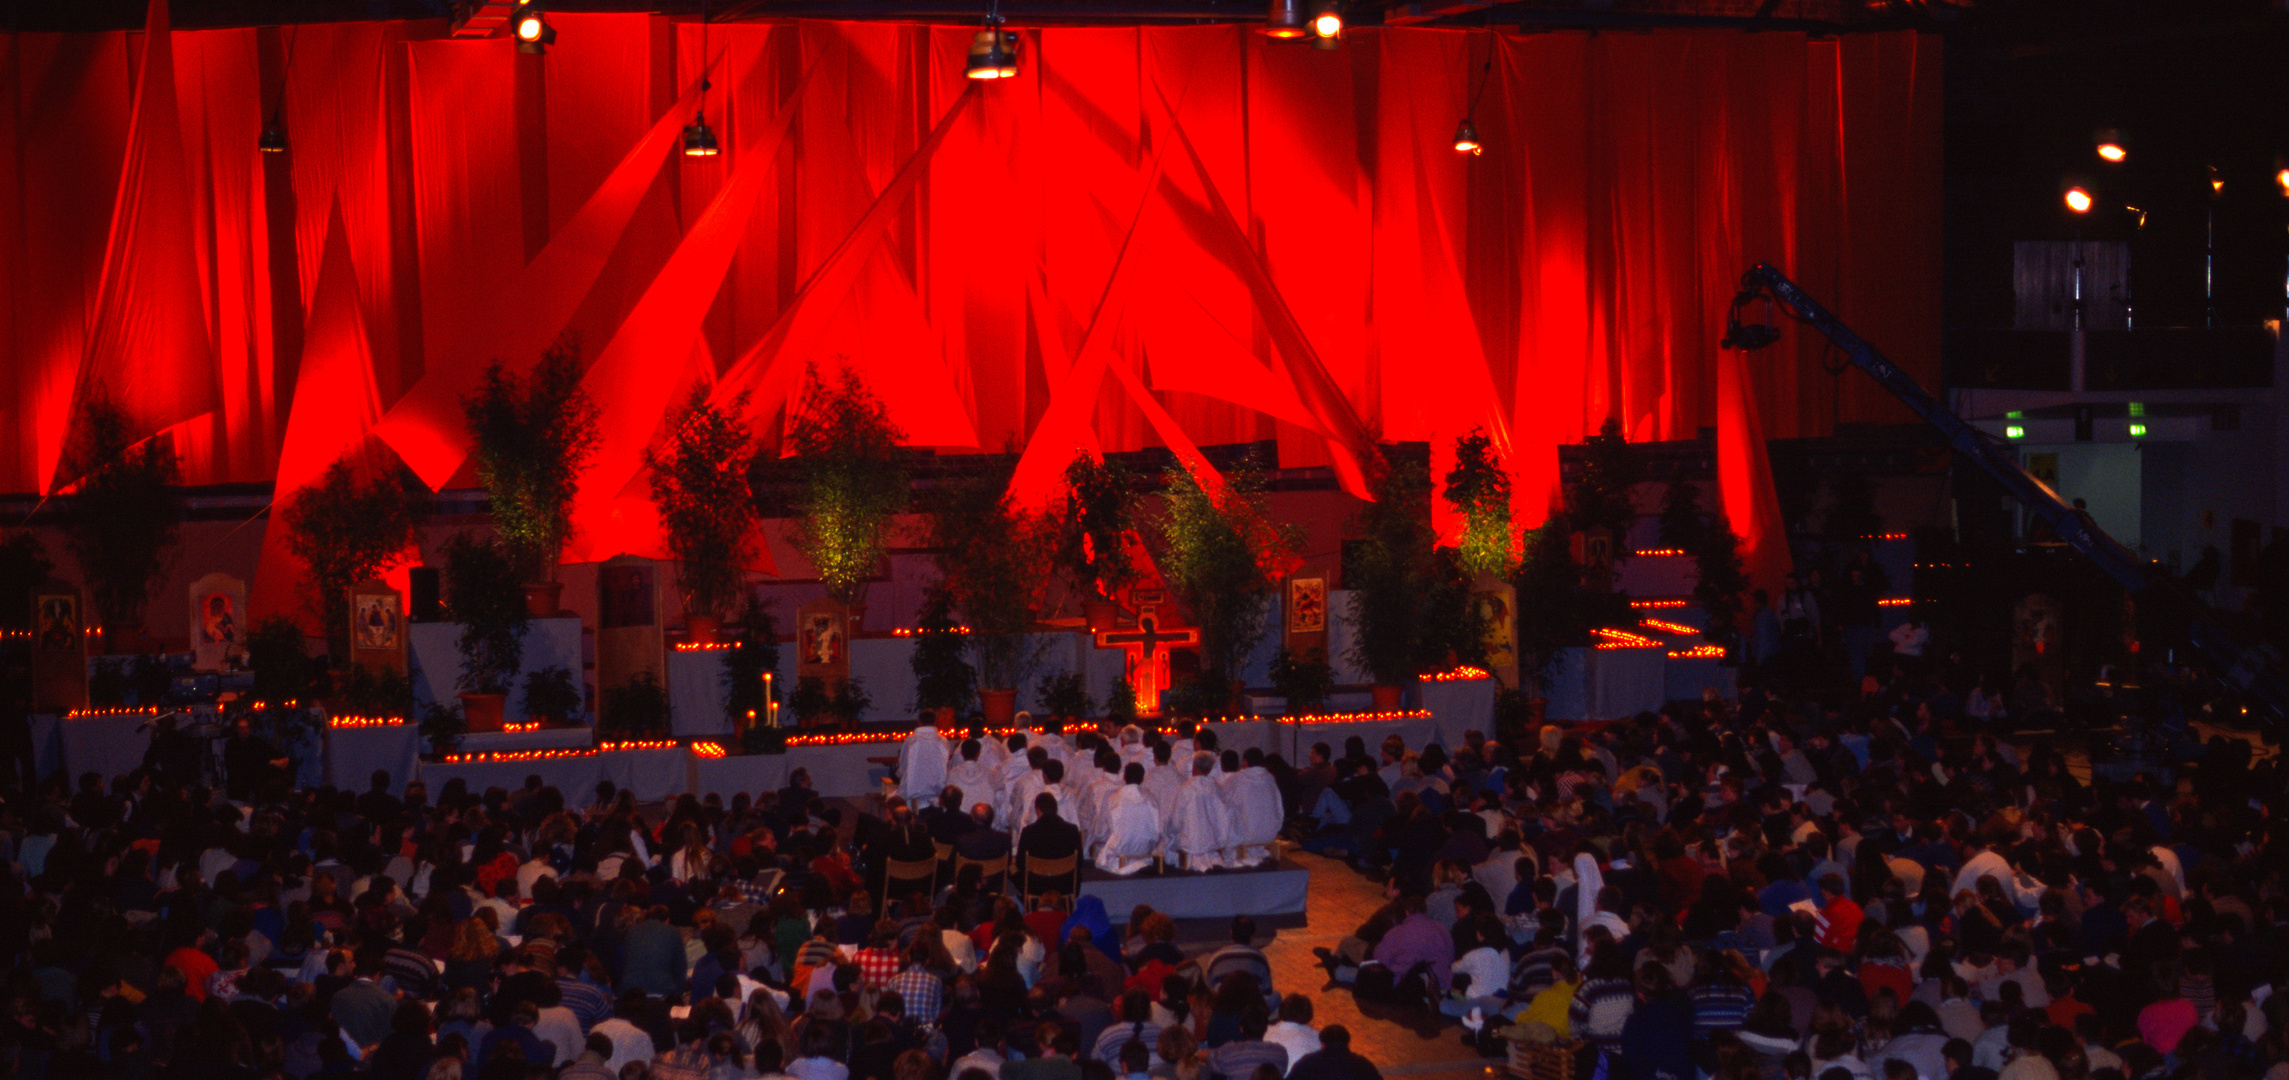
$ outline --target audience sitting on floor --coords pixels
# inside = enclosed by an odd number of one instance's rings
[[[917,744],[919,812],[900,795],[857,813],[796,780],[780,791],[646,807],[608,784],[583,808],[534,777],[513,792],[375,780],[365,792],[289,788],[286,773],[261,769],[235,793],[160,767],[0,793],[0,949],[10,964],[0,1066],[26,1077],[247,1078],[370,1075],[395,1080],[742,1080],[1380,1080],[1358,1024],[1313,1025],[1333,992],[1426,1024],[1449,1016],[1483,1049],[1505,1038],[1576,1050],[1576,1076],[1744,1080],[2289,1080],[2289,852],[2278,817],[2289,769],[2224,736],[2176,774],[2076,770],[2052,743],[2017,744],[1963,711],[1959,668],[1929,648],[1852,707],[1817,706],[1745,685],[1736,704],[1714,697],[1619,721],[1412,747],[1399,739],[1312,746],[1300,771],[1274,753],[1220,748],[1214,726],[1030,732],[998,744],[939,723]],[[1116,928],[1100,899],[1074,884],[1110,842],[1123,873],[1180,873],[1156,861],[1239,868],[1270,857],[1281,829],[1291,843],[1348,858],[1383,887],[1386,903],[1323,957],[1332,981],[1299,987],[1246,915],[1186,947],[1171,916],[1140,905]],[[1175,810],[1161,827],[1102,827],[1148,798]],[[1027,864],[1070,859],[1074,877],[1044,881]],[[911,880],[887,870],[937,857],[939,874]]]

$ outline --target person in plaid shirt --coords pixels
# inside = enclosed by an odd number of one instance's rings
[[[945,984],[938,975],[927,968],[930,952],[926,945],[917,944],[906,950],[907,967],[890,979],[884,987],[888,991],[897,993],[904,1003],[906,1015],[921,1025],[936,1025],[943,1008]]]
[[[877,922],[868,939],[867,945],[855,954],[854,961],[859,969],[864,985],[878,989],[885,987],[898,974],[900,957],[895,945],[898,934],[897,923],[887,920]]]

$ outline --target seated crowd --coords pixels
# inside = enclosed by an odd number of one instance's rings
[[[907,845],[935,846],[902,798],[854,821],[811,791],[799,769],[791,787],[752,799],[683,798],[650,816],[608,783],[582,808],[533,776],[515,792],[408,783],[400,796],[381,772],[366,792],[291,790],[275,775],[244,803],[151,768],[106,783],[94,774],[0,801],[0,947],[7,956],[10,1024],[0,1025],[0,1076],[252,1078],[361,1075],[392,1080],[739,1080],[1145,1080],[1379,1080],[1341,1026],[1312,1029],[1309,999],[1277,996],[1252,921],[1235,920],[1231,944],[1199,957],[1179,950],[1173,920],[1142,906],[1117,930],[1095,897],[1020,896],[1014,874],[971,866],[947,884],[885,880],[884,865]],[[1055,819],[1055,795],[1040,794],[1039,815]]]
[[[26,1077],[668,1080],[1380,1080],[1343,1025],[1314,1027],[1314,987],[1277,987],[1254,923],[1234,918],[1227,943],[1204,953],[1182,949],[1172,918],[1141,907],[1116,928],[1099,901],[1024,873],[1027,861],[1103,856],[1092,814],[1175,760],[1200,763],[1176,788],[1259,769],[1300,847],[1345,856],[1386,885],[1388,903],[1323,958],[1332,978],[1404,1014],[1453,1016],[1488,1050],[1498,1036],[1579,1048],[1574,1075],[1618,1080],[2289,1080],[2289,855],[2274,816],[2289,772],[2225,738],[2175,782],[2079,780],[2052,747],[2018,750],[1970,725],[1937,682],[1907,679],[1851,710],[1800,708],[1759,694],[1501,741],[1470,734],[1460,746],[1314,745],[1300,768],[1273,754],[1212,756],[1213,730],[1043,732],[1009,747],[1022,766],[982,765],[978,739],[944,747],[946,768],[871,814],[847,814],[795,778],[785,790],[644,808],[607,784],[583,807],[533,777],[515,792],[374,782],[368,792],[290,789],[273,776],[236,799],[155,769],[0,800],[0,949],[10,960],[0,1071]],[[1199,850],[1156,828],[1148,853],[1255,860],[1213,828]],[[941,873],[911,881],[886,871],[892,863],[941,859]],[[1082,762],[1103,777],[1075,787],[1063,766]]]

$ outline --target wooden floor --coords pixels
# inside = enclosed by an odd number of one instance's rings
[[[1385,1076],[1485,1076],[1500,1069],[1501,1059],[1482,1058],[1462,1044],[1459,1024],[1420,1012],[1400,1013],[1378,1006],[1362,1011],[1347,988],[1331,985],[1312,948],[1333,948],[1384,903],[1383,889],[1337,860],[1298,851],[1288,857],[1311,872],[1307,926],[1281,929],[1265,948],[1272,965],[1277,989],[1283,993],[1302,992],[1314,998],[1314,1027],[1342,1024],[1352,1032],[1354,1050],[1374,1061]]]

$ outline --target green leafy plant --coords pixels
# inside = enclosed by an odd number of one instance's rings
[[[1421,623],[1415,651],[1417,671],[1444,670],[1462,664],[1484,667],[1487,663],[1488,618],[1474,601],[1474,580],[1462,566],[1461,553],[1454,547],[1434,549],[1420,605]]]
[[[1305,715],[1324,712],[1327,699],[1334,687],[1334,669],[1326,662],[1324,650],[1315,649],[1300,657],[1291,650],[1283,648],[1275,657],[1270,668],[1270,675],[1274,688],[1287,699],[1287,715]]]
[[[600,737],[620,740],[664,737],[670,730],[670,703],[666,689],[656,674],[648,670],[639,670],[621,684],[606,689],[597,729]]]
[[[800,551],[813,563],[830,597],[845,605],[856,603],[885,549],[890,526],[909,501],[909,481],[900,447],[905,433],[891,422],[886,407],[847,365],[831,384],[813,366],[805,376],[811,390],[802,407],[790,414],[783,446],[801,470],[802,483],[793,508],[793,540]]]
[[[1200,625],[1203,692],[1199,707],[1206,712],[1228,703],[1231,683],[1266,632],[1264,616],[1278,581],[1293,567],[1301,530],[1273,526],[1265,512],[1264,494],[1267,484],[1260,470],[1246,464],[1227,473],[1223,495],[1213,496],[1182,468],[1171,468],[1165,473],[1164,511],[1159,524],[1157,561],[1167,585]]]
[[[915,711],[928,711],[943,707],[967,713],[977,700],[977,672],[966,658],[969,645],[953,614],[954,601],[951,593],[941,585],[926,592],[918,617],[910,663],[915,676]]]
[[[345,715],[384,717],[409,717],[414,715],[412,683],[406,675],[385,668],[377,669],[353,663],[337,678],[333,697],[337,711]]]
[[[503,694],[521,667],[523,640],[530,617],[516,573],[502,544],[463,532],[446,543],[443,573],[447,619],[462,626],[457,645],[462,661],[461,687],[473,693]]]
[[[1706,529],[1696,551],[1697,579],[1692,596],[1708,617],[1702,636],[1712,642],[1729,646],[1739,640],[1744,593],[1750,585],[1738,552],[1740,540],[1722,517]]]
[[[1512,491],[1511,477],[1495,458],[1491,440],[1482,428],[1475,428],[1456,440],[1455,464],[1445,478],[1444,498],[1464,516],[1465,524],[1460,546],[1462,567],[1466,575],[1503,576],[1514,563],[1510,503]]]
[[[424,505],[410,477],[400,473],[364,479],[348,459],[338,459],[329,466],[319,481],[298,490],[283,514],[288,547],[306,567],[307,605],[320,618],[336,654],[346,656],[350,631],[348,590],[391,567],[413,539]]]
[[[738,596],[747,563],[752,559],[758,522],[746,480],[756,453],[755,437],[744,417],[744,392],[723,409],[710,404],[708,386],[695,385],[686,401],[668,417],[665,452],[646,451],[651,490],[669,550],[678,561],[678,576],[687,614],[718,615]]]
[[[1664,548],[1687,552],[1696,552],[1701,548],[1708,530],[1702,514],[1697,486],[1687,480],[1679,479],[1671,482],[1664,490],[1662,505],[1658,521],[1660,543]]]
[[[1135,527],[1136,477],[1125,469],[1078,453],[1064,473],[1066,490],[1055,549],[1056,562],[1084,598],[1109,599],[1133,582],[1136,574],[1123,539]]]
[[[1106,719],[1117,728],[1137,723],[1139,716],[1133,690],[1125,680],[1116,680],[1108,693],[1104,706]]]
[[[187,505],[176,487],[181,474],[171,438],[156,437],[137,443],[130,440],[125,414],[107,402],[89,405],[84,438],[85,450],[75,459],[96,463],[80,482],[63,526],[67,548],[79,563],[104,626],[112,630],[141,625],[150,590],[164,577]]]
[[[417,723],[417,730],[423,741],[430,746],[432,753],[439,755],[451,753],[459,744],[467,729],[466,720],[459,712],[433,701],[425,707]]]
[[[273,707],[288,701],[309,700],[323,675],[322,667],[305,654],[302,629],[290,619],[274,615],[259,621],[246,633],[245,644],[249,663],[255,675],[251,698]]]
[[[1091,716],[1094,712],[1094,703],[1086,691],[1084,678],[1076,672],[1051,673],[1043,677],[1036,688],[1036,698],[1041,710],[1054,716],[1078,719]]]
[[[528,378],[519,378],[497,361],[489,366],[478,391],[462,403],[481,481],[487,490],[496,524],[517,582],[551,581],[557,560],[571,532],[571,509],[581,471],[597,446],[597,408],[581,388],[578,345],[561,341],[546,351]]]
[[[767,715],[763,676],[765,672],[775,672],[780,658],[780,647],[767,602],[750,595],[742,611],[739,630],[725,654],[723,668],[725,717],[735,728],[750,711],[760,720]],[[772,693],[783,696],[775,685]]]
[[[1434,576],[1432,558],[1435,536],[1429,522],[1430,485],[1426,466],[1391,459],[1388,455],[1375,479],[1375,501],[1365,504],[1352,521],[1360,540],[1347,548],[1343,573],[1345,585],[1351,590],[1351,610],[1355,633],[1349,659],[1371,672],[1378,684],[1400,687],[1413,681],[1422,670],[1421,648]]]
[[[1555,514],[1542,525],[1525,533],[1524,555],[1511,580],[1517,596],[1517,642],[1522,678],[1546,692],[1565,649],[1589,644],[1591,622],[1582,596],[1581,573],[1571,554],[1569,522]]]
[[[1587,439],[1577,470],[1565,486],[1565,515],[1577,531],[1605,527],[1613,539],[1613,558],[1618,561],[1629,556],[1628,535],[1636,517],[1631,491],[1643,472],[1636,450],[1627,442],[1616,419],[1608,417],[1597,434]]]
[[[818,677],[805,677],[798,680],[794,693],[790,696],[789,707],[799,723],[833,719],[853,723],[860,721],[871,706],[871,697],[864,688],[862,679],[852,678],[833,685]]]
[[[1038,664],[1045,644],[1033,635],[1037,599],[1052,565],[1056,526],[1046,516],[1021,509],[1006,495],[1007,468],[941,486],[931,499],[931,540],[943,587],[969,629],[967,637],[983,689],[1018,689]]]
[[[579,716],[585,703],[583,690],[576,685],[570,672],[562,666],[552,666],[527,674],[524,684],[524,703],[526,715],[531,718],[541,718],[556,724],[563,724]]]

